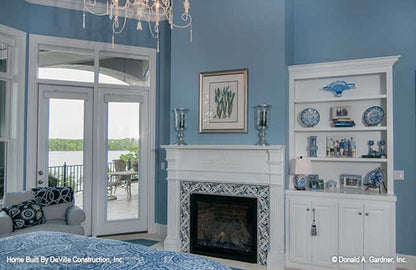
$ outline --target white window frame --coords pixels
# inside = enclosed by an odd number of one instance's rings
[[[39,84],[50,84],[86,87],[91,87],[95,90],[106,88],[111,88],[148,91],[150,100],[149,104],[150,142],[150,157],[148,170],[149,174],[148,180],[148,233],[157,233],[157,226],[155,222],[155,179],[156,127],[156,49],[130,46],[98,42],[64,38],[36,35],[29,35],[28,100],[27,127],[27,144],[26,161],[27,179],[32,179],[32,181],[27,181],[27,188],[31,188],[36,186],[37,166],[36,162],[37,156],[37,113],[38,109],[37,92],[37,88]],[[39,79],[37,75],[38,69],[38,50],[40,45],[55,46],[78,49],[94,50],[95,64],[94,68],[95,76],[93,83],[44,79]],[[145,55],[149,57],[150,69],[150,86],[130,86],[98,83],[99,67],[99,57],[101,52],[120,54],[127,56],[132,55]],[[96,226],[93,223],[93,234]],[[98,136],[98,133],[92,136]]]
[[[26,69],[26,33],[0,24],[0,41],[5,43],[9,46],[8,53],[7,73],[0,73],[0,78],[8,83],[6,97],[6,136],[0,139],[1,142],[6,142],[6,173],[5,192],[20,191],[24,190],[25,186],[25,180],[24,171],[25,167],[24,156],[24,123],[25,119]]]

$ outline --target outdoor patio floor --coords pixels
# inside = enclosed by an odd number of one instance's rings
[[[129,219],[138,218],[138,184],[137,182],[133,183],[132,182],[131,191],[132,194],[131,199],[128,195],[126,189],[122,186],[117,188],[116,192],[112,193],[118,198],[114,200],[108,200],[107,214],[108,220]],[[75,192],[75,204],[81,208],[82,208],[82,201],[83,192]],[[103,204],[105,201],[103,198]]]

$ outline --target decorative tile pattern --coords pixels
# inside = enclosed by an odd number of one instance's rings
[[[184,252],[189,252],[190,248],[190,195],[194,193],[229,196],[250,197],[257,198],[258,202],[257,218],[258,222],[258,229],[257,233],[258,237],[257,242],[258,248],[258,252],[257,256],[259,264],[266,265],[270,239],[269,237],[270,233],[270,189],[268,186],[260,185],[227,184],[221,183],[195,182],[189,182],[185,181],[181,182],[180,205],[180,232],[181,250]]]

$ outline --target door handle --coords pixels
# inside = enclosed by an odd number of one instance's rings
[[[42,180],[38,180],[38,184],[41,185],[44,183]]]
[[[38,171],[38,173],[41,177],[43,175],[43,171]]]
[[[362,215],[362,212],[359,212],[358,215]]]
[[[365,213],[366,216],[369,216],[369,213]]]

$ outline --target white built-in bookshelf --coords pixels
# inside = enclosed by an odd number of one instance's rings
[[[393,67],[399,56],[368,59],[290,66],[289,71],[290,76],[289,91],[289,154],[290,160],[303,156],[308,157],[308,137],[317,135],[317,157],[311,157],[313,174],[318,174],[325,182],[332,179],[338,182],[338,189],[340,185],[340,174],[347,174],[361,175],[363,183],[368,172],[379,167],[384,168],[385,180],[388,191],[386,195],[394,195],[393,172],[393,95]],[[327,136],[332,137],[355,137],[356,149],[355,157],[345,158],[327,157]],[[331,116],[331,107],[351,106],[351,118],[357,124],[353,127],[333,127]],[[380,106],[384,109],[385,115],[384,121],[377,126],[367,127],[363,120],[363,114],[370,106]],[[299,119],[299,115],[306,108],[313,108],[319,111],[321,121],[315,126],[310,128],[304,127]],[[324,90],[323,87],[335,81],[345,81],[349,83],[355,83],[355,88],[343,92],[341,97],[336,97],[333,92]],[[385,147],[387,154],[387,158],[361,158],[368,153],[368,140],[375,141],[374,150],[379,150],[378,142],[383,139],[386,143]],[[294,180],[291,174],[289,184],[289,189],[294,190]],[[350,190],[338,190],[343,194]],[[360,190],[360,194],[367,193]],[[351,189],[351,193],[357,192]],[[373,193],[368,192],[368,194],[377,195]]]

